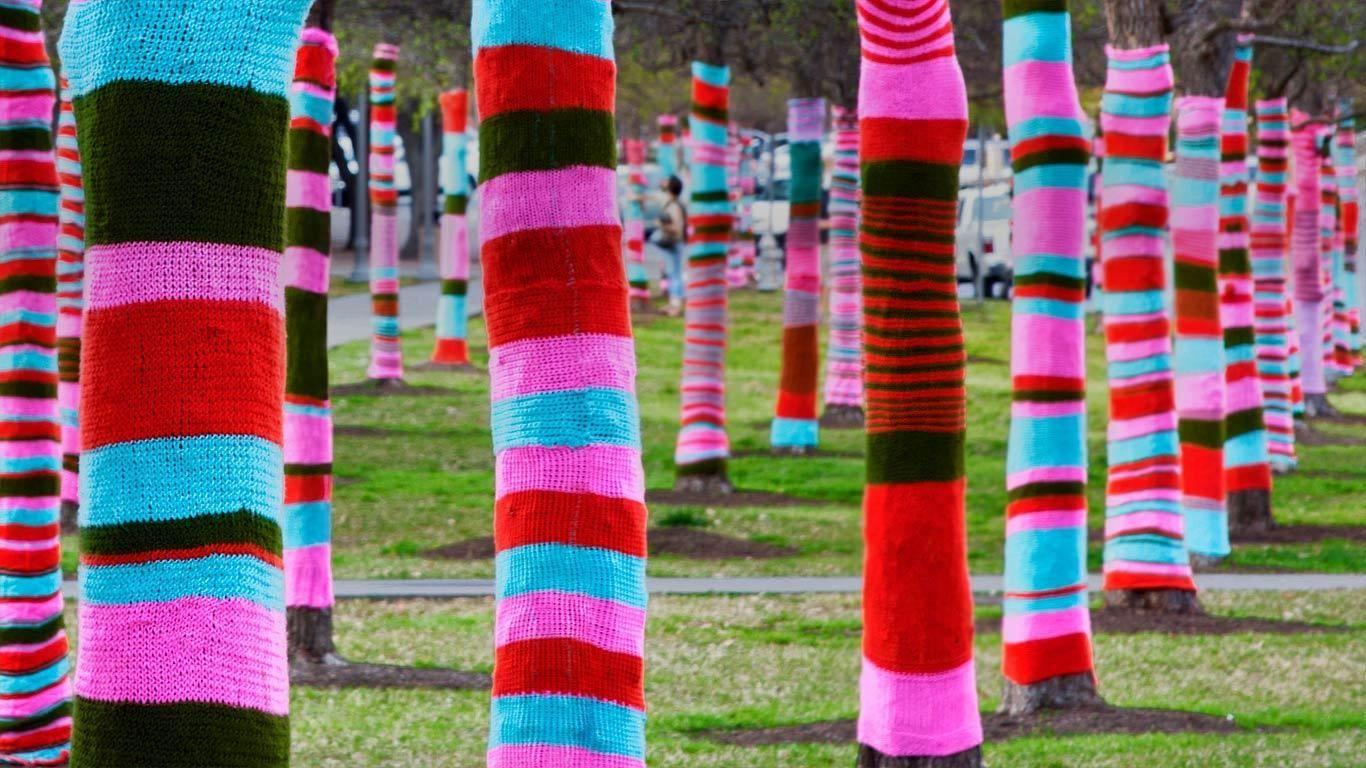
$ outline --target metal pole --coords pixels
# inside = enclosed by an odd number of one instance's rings
[[[363,90],[357,102],[359,106],[359,118],[357,122],[356,140],[353,147],[358,167],[353,215],[356,217],[355,256],[351,273],[347,278],[349,282],[367,282],[369,278],[368,260],[369,244],[369,206],[368,202],[369,172],[369,99],[367,90]]]
[[[420,241],[418,245],[418,278],[426,280],[434,279],[438,276],[434,256],[435,240],[432,236],[434,203],[436,196],[436,179],[437,173],[434,157],[434,115],[429,111],[424,117],[421,124],[421,142],[422,184],[420,200],[415,204],[413,215],[421,215],[419,233]]]
[[[987,139],[984,125],[979,122],[978,129],[978,164],[979,168],[978,193],[976,204],[976,215],[977,223],[976,242],[977,268],[975,278],[975,290],[978,304],[980,308],[985,309],[985,272],[987,268],[985,257],[984,215],[985,209],[984,202],[987,170],[986,163]]]

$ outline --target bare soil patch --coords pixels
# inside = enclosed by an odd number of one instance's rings
[[[334,397],[344,396],[415,397],[454,396],[460,394],[450,388],[425,385],[415,385],[399,380],[380,383],[374,380],[333,386],[330,395]]]
[[[441,668],[423,668],[395,665],[360,663],[332,664],[296,663],[290,665],[290,681],[292,685],[319,688],[377,688],[400,689],[482,690],[491,688],[491,678],[489,674]]]
[[[439,372],[474,375],[483,375],[487,373],[485,369],[477,367],[470,363],[456,364],[432,362],[428,361],[420,364],[408,366],[408,370],[415,372]]]
[[[1267,531],[1232,534],[1231,542],[1236,543],[1275,544],[1300,544],[1315,543],[1330,539],[1344,539],[1356,542],[1366,542],[1366,525],[1279,525]]]

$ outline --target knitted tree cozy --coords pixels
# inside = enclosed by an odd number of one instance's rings
[[[1319,160],[1320,186],[1319,228],[1320,275],[1322,283],[1323,298],[1320,307],[1321,314],[1319,324],[1321,329],[1322,363],[1325,380],[1325,386],[1338,378],[1339,374],[1334,364],[1333,330],[1337,288],[1335,266],[1339,257],[1337,233],[1338,221],[1338,194],[1335,169],[1332,154],[1332,129],[1326,126],[1318,126],[1315,139]],[[1324,413],[1330,416],[1334,410],[1327,406],[1325,401]]]
[[[1172,237],[1174,252],[1176,339],[1175,357],[1176,403],[1180,440],[1182,504],[1188,551],[1207,558],[1222,558],[1229,553],[1223,461],[1225,399],[1223,337],[1219,314],[1217,282],[1218,186],[1220,158],[1219,128],[1222,98],[1187,95],[1177,100],[1177,130]]]
[[[1004,0],[1004,96],[1014,175],[1013,249],[1015,253],[1011,361],[1013,392],[1006,472],[1008,497],[1005,550],[1005,592],[1003,626],[1003,712],[1024,713],[1042,708],[1073,707],[1096,701],[1085,563],[1086,538],[1085,347],[1084,337],[1086,168],[1091,150],[1072,72],[1070,22],[1066,0],[1038,0],[1028,3]]]
[[[1355,145],[1355,119],[1349,117],[1340,122],[1337,134],[1336,154],[1343,235],[1343,284],[1347,329],[1348,367],[1352,373],[1362,365],[1361,308],[1360,286],[1357,276],[1360,216],[1360,192],[1358,186],[1358,172]],[[1342,109],[1345,114],[1351,109]]]
[[[64,630],[60,541],[62,446],[58,417],[57,288],[59,185],[51,130],[56,80],[46,51],[38,0],[8,3],[0,17],[0,196],[0,380],[0,566],[0,748],[0,765],[63,765],[69,752],[71,703],[67,636]]]
[[[1291,250],[1292,292],[1294,315],[1294,328],[1299,343],[1300,383],[1304,394],[1306,415],[1314,417],[1325,400],[1326,387],[1323,364],[1322,305],[1324,294],[1320,252],[1320,162],[1317,146],[1318,128],[1307,124],[1308,116],[1295,109],[1291,115],[1291,124],[1303,126],[1293,129],[1292,140],[1295,204],[1292,222]]]
[[[1257,133],[1257,172],[1250,228],[1251,264],[1254,281],[1254,329],[1258,378],[1262,394],[1270,464],[1280,472],[1295,468],[1296,461],[1291,394],[1289,334],[1286,287],[1287,123],[1286,98],[1255,102]]]
[[[628,170],[628,185],[629,197],[623,206],[623,220],[626,254],[628,286],[632,309],[636,311],[648,311],[650,307],[648,276],[644,255],[644,237],[645,227],[643,203],[646,195],[646,179],[643,168],[645,157],[645,143],[639,139],[628,139],[624,141]]]
[[[677,116],[670,114],[664,114],[657,117],[657,123],[659,134],[656,150],[656,160],[662,180],[678,174],[677,143]]]
[[[56,339],[59,380],[57,390],[62,452],[61,490],[63,530],[75,530],[79,487],[79,381],[81,329],[82,325],[85,235],[85,209],[76,124],[67,81],[64,75],[61,79],[61,98],[56,145],[57,166],[60,189],[59,225],[56,275],[57,295]]]
[[[291,118],[288,139],[286,238],[283,268],[287,338],[286,389],[284,409],[285,502],[284,555],[290,656],[320,662],[335,652],[331,630],[333,595],[331,563],[332,420],[328,378],[327,317],[330,252],[331,195],[327,177],[331,160],[331,127],[336,90],[335,67],[338,50],[334,36],[321,28],[306,28],[297,52],[294,76],[289,93]]]
[[[889,768],[910,763],[927,767],[980,766],[982,734],[973,664],[973,609],[966,562],[964,443],[966,404],[963,336],[955,285],[953,246],[959,174],[967,123],[966,88],[955,56],[948,0],[858,0],[862,53],[859,104],[863,204],[859,240],[863,270],[863,327],[867,413],[867,482],[864,500],[866,550],[863,595],[864,634],[858,729],[860,767]]]
[[[469,272],[468,228],[466,214],[469,195],[469,176],[466,170],[466,130],[468,107],[468,97],[466,89],[452,89],[439,96],[443,130],[443,149],[440,172],[444,199],[440,223],[439,270],[441,281],[441,294],[437,307],[435,343],[430,363],[442,366],[464,367],[470,364],[467,339],[468,320],[466,307]]]
[[[684,340],[681,393],[681,424],[675,445],[676,487],[687,491],[725,493],[731,489],[726,470],[729,448],[725,416],[725,355],[727,339],[727,251],[731,238],[733,221],[725,170],[729,89],[729,68],[698,61],[693,63],[693,110],[690,124],[694,141],[691,154],[692,189],[689,207]]]
[[[1169,317],[1165,299],[1164,234],[1168,219],[1168,193],[1164,171],[1172,98],[1173,74],[1167,44],[1132,49],[1106,48],[1109,64],[1100,117],[1106,140],[1105,168],[1098,225],[1106,289],[1103,300],[1110,397],[1107,436],[1108,473],[1104,557],[1104,589],[1110,602],[1167,608],[1192,606],[1195,588],[1185,544],[1180,499],[1180,467]]]
[[[1286,213],[1287,225],[1287,243],[1291,244],[1286,267],[1289,285],[1287,291],[1285,311],[1287,319],[1287,334],[1289,353],[1289,362],[1292,416],[1296,419],[1303,419],[1305,415],[1305,407],[1302,374],[1302,353],[1295,306],[1294,291],[1294,234],[1296,227],[1296,210],[1297,188],[1292,175],[1291,183],[1287,185]],[[1290,153],[1293,157],[1293,144]]]
[[[399,252],[395,163],[396,110],[394,92],[398,46],[381,42],[375,46],[369,78],[370,96],[370,124],[369,191],[372,217],[370,251],[370,290],[372,301],[372,333],[371,356],[366,376],[381,383],[402,380],[403,369],[399,315]]]
[[[1253,282],[1249,252],[1248,181],[1247,152],[1248,138],[1247,95],[1252,53],[1250,35],[1239,35],[1225,97],[1225,108],[1222,116],[1218,248],[1220,320],[1223,331],[1226,393],[1224,459],[1228,517],[1230,531],[1266,530],[1271,524],[1271,474],[1262,399],[1256,371]]]
[[[472,23],[481,153],[481,242],[490,361],[495,477],[496,613],[494,674],[488,761],[490,768],[643,768],[645,751],[644,650],[646,523],[634,351],[616,201],[615,68],[609,3],[575,2],[566,11],[550,15],[538,0],[476,0]]]
[[[819,98],[797,98],[788,101],[788,133],[791,171],[790,192],[790,214],[786,245],[787,256],[783,311],[782,362],[778,396],[769,440],[774,451],[798,454],[814,451],[819,441],[819,425],[816,412],[817,382],[819,373],[820,265],[819,221],[822,177],[821,144],[824,130],[825,102]]]
[[[830,257],[829,324],[824,391],[825,409],[821,420],[823,427],[858,428],[863,426],[863,393],[860,325],[861,313],[861,280],[858,257],[857,234],[859,209],[858,162],[859,135],[857,113],[855,109],[836,106],[834,110],[835,138],[835,162],[832,176],[829,207],[830,223]]]
[[[71,77],[89,207],[81,433],[80,654],[75,679],[74,765],[102,768],[286,766],[289,759],[289,696],[282,555],[284,312],[279,268],[285,246],[287,90],[307,0],[88,0],[70,5],[60,50]]]

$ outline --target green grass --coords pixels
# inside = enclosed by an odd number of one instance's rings
[[[368,281],[354,281],[343,278],[336,278],[329,281],[329,298],[337,298],[357,294],[368,293],[369,289]],[[404,287],[416,284],[421,281],[413,277],[400,277],[400,286]]]
[[[1177,637],[1154,634],[1096,637],[1096,655],[1102,692],[1113,705],[1184,709],[1232,717],[1242,730],[1233,735],[1182,735],[1035,737],[986,746],[987,764],[1020,768],[1145,765],[1152,768],[1262,766],[1317,768],[1359,765],[1363,747],[1362,672],[1366,667],[1366,591],[1323,593],[1205,594],[1205,605],[1219,613],[1351,625],[1350,632],[1313,635],[1242,634],[1219,637]],[[847,745],[793,745],[752,749],[712,743],[699,732],[711,729],[766,727],[855,717],[861,622],[857,595],[674,597],[653,600],[648,635],[649,758],[653,768],[716,768],[755,765],[818,768],[853,764],[853,748]],[[362,765],[449,768],[482,766],[488,707],[488,692],[294,690],[293,695],[294,764],[322,768]],[[488,600],[343,602],[336,613],[339,645],[351,659],[490,670],[492,611]],[[997,706],[1000,635],[984,634],[976,642],[979,694],[984,712]]]
[[[433,546],[491,533],[492,459],[488,425],[488,388],[486,375],[409,373],[411,383],[447,387],[450,395],[434,397],[339,396],[334,402],[338,427],[372,427],[385,432],[360,437],[341,430],[336,440],[335,568],[339,578],[490,577],[491,561],[447,562],[422,558],[418,553]],[[729,467],[739,488],[786,493],[815,501],[800,507],[678,509],[654,504],[651,523],[659,526],[682,515],[705,519],[710,530],[795,548],[797,555],[769,560],[697,561],[673,557],[653,557],[649,567],[653,575],[845,575],[859,573],[861,561],[862,436],[850,431],[824,431],[821,448],[837,456],[776,459],[765,454],[779,367],[780,295],[743,292],[732,294],[732,330],[727,383],[731,442],[738,456]],[[1004,471],[1010,390],[1009,305],[995,301],[980,309],[969,304],[964,313],[969,354],[968,525],[971,565],[978,574],[1001,571],[1005,500]],[[677,425],[682,320],[654,316],[637,329],[644,462],[649,488],[670,488],[673,481],[672,454]],[[1301,447],[1301,473],[1276,480],[1275,502],[1277,518],[1288,524],[1357,524],[1366,502],[1366,476],[1360,445]],[[1291,570],[1366,572],[1366,547],[1346,540],[1309,545],[1239,547],[1229,565],[1267,566]],[[1090,487],[1091,530],[1102,529],[1106,399],[1102,339],[1093,333],[1088,338]],[[369,354],[366,342],[340,346],[331,357],[335,385],[361,381]],[[1334,401],[1345,410],[1366,414],[1366,375],[1344,383]],[[405,351],[409,361],[425,360],[432,346],[431,330],[405,334]],[[471,323],[471,353],[481,366],[486,358],[483,324]],[[1320,431],[1363,437],[1364,428],[1329,425]],[[1099,568],[1099,544],[1091,544],[1091,570]]]

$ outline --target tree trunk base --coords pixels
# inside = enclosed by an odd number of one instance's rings
[[[982,751],[980,745],[949,755],[939,756],[892,756],[886,755],[869,746],[860,744],[856,768],[983,768]]]
[[[713,496],[728,496],[735,490],[725,473],[709,474],[689,474],[676,477],[674,491],[680,493],[695,494]]]
[[[1305,418],[1310,419],[1324,417],[1331,417],[1339,415],[1338,411],[1328,400],[1326,394],[1319,393],[1313,394],[1304,394],[1304,408]]]
[[[79,507],[78,503],[67,500],[61,501],[60,516],[60,532],[67,535],[76,534],[79,530]]]
[[[1028,715],[1044,709],[1069,709],[1103,705],[1104,701],[1096,690],[1094,676],[1088,672],[1058,676],[1030,684],[1020,684],[1004,679],[1002,696],[998,712],[1010,715]]]
[[[377,390],[401,389],[407,386],[406,380],[399,378],[393,378],[375,379],[371,378],[366,381]]]
[[[1243,490],[1229,493],[1227,499],[1228,521],[1230,535],[1235,536],[1268,532],[1276,526],[1273,518],[1270,492],[1265,490]]]
[[[800,445],[798,446],[773,446],[771,449],[771,455],[781,457],[797,457],[806,456],[814,454],[817,450],[817,446],[808,446]]]
[[[1200,614],[1205,613],[1198,600],[1197,592],[1175,589],[1128,589],[1124,590],[1108,590],[1103,593],[1106,608],[1185,614]]]
[[[859,406],[843,405],[827,405],[819,421],[820,427],[828,429],[863,429],[865,425],[865,414],[863,408]]]
[[[1223,556],[1213,556],[1194,553],[1190,553],[1189,558],[1192,568],[1201,570],[1205,570],[1217,567],[1226,558]]]
[[[291,662],[328,665],[344,665],[348,663],[337,652],[333,638],[332,612],[330,608],[324,609],[292,606],[287,609],[288,654]]]

